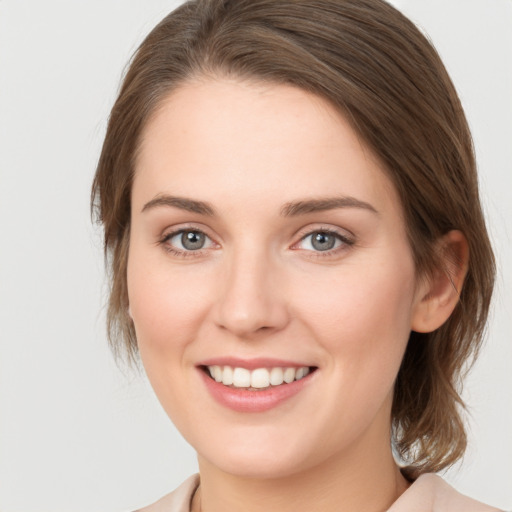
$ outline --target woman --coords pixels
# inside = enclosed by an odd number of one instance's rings
[[[93,197],[105,230],[105,248],[110,258],[112,282],[109,310],[109,333],[116,348],[122,341],[132,358],[139,356],[163,408],[198,453],[200,474],[147,510],[194,511],[266,510],[497,510],[461,496],[433,474],[461,458],[466,442],[457,388],[462,369],[480,345],[494,282],[494,262],[480,206],[470,134],[458,97],[436,52],[416,28],[394,8],[380,0],[333,1],[211,0],[186,3],[163,20],[144,41],[132,62],[113,110],[93,187]]]

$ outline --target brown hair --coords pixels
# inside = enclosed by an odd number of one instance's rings
[[[104,239],[111,279],[108,325],[109,339],[116,349],[124,345],[134,357],[138,346],[128,310],[126,276],[130,220],[130,198],[135,159],[142,129],[162,99],[183,82],[202,75],[229,76],[293,85],[327,99],[350,120],[358,134],[377,155],[399,193],[418,274],[429,274],[440,265],[435,242],[452,228],[462,231],[469,243],[469,267],[458,305],[447,322],[433,333],[421,334],[412,332],[396,382],[392,413],[394,446],[398,456],[412,464],[411,475],[426,471],[437,471],[452,464],[463,455],[467,439],[459,410],[463,404],[459,395],[461,375],[481,344],[494,282],[495,265],[480,204],[472,139],[457,93],[435,49],[409,20],[383,0],[199,0],[186,2],[155,27],[136,52],[110,116],[109,123],[92,190],[92,202],[104,227]]]

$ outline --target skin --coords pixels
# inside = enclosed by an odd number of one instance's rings
[[[390,415],[394,383],[411,329],[429,331],[445,321],[456,303],[456,293],[442,273],[434,284],[417,278],[396,191],[377,160],[356,135],[345,118],[322,99],[294,87],[212,78],[185,83],[168,97],[145,126],[133,186],[128,278],[130,311],[136,330],[141,358],[156,395],[173,422],[198,453],[202,487],[194,500],[194,508],[209,512],[239,510],[385,511],[408,486],[393,460],[390,444]],[[296,361],[317,368],[301,391],[276,408],[260,413],[235,412],[217,403],[207,391],[197,365],[206,359],[227,356],[244,358],[269,357]],[[352,197],[372,207],[344,206],[285,216],[281,213],[288,203],[339,197]],[[168,237],[181,229],[198,230],[207,234],[204,248],[186,252],[178,236]],[[215,214],[189,211],[160,199],[167,195],[209,203]],[[311,245],[311,232],[335,231],[336,247],[329,251],[318,251]],[[467,255],[462,235],[452,231],[442,243],[456,249],[462,261]],[[464,272],[451,277],[458,286]]]

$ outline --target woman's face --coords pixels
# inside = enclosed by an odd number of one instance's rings
[[[267,477],[287,475],[354,454],[372,454],[385,445],[388,449],[393,385],[421,297],[415,286],[415,270],[397,194],[381,167],[344,118],[324,100],[294,87],[220,79],[191,82],[171,93],[145,127],[132,192],[132,212],[128,272],[129,303],[143,363],[156,394],[171,419],[203,460],[229,473]]]

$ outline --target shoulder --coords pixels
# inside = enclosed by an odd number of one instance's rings
[[[189,512],[191,500],[199,484],[199,475],[196,474],[190,477],[171,493],[163,497],[155,503],[133,512]]]
[[[436,474],[422,474],[397,501],[393,505],[387,512],[499,512],[499,510],[472,499],[458,492],[440,477]]]

